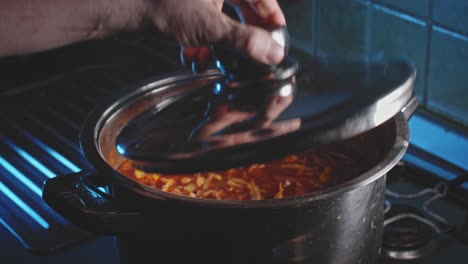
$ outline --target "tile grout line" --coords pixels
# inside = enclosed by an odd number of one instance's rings
[[[435,21],[432,16],[432,7],[433,5],[432,0],[428,0],[429,5],[428,6],[428,12],[430,13],[428,17],[424,16],[394,5],[383,2],[380,0],[356,0],[363,2],[370,1],[372,4],[380,6],[385,8],[411,17],[415,19],[440,28],[448,32],[452,32],[456,34],[464,37],[468,37],[468,33],[455,28],[449,25]]]
[[[422,103],[424,107],[428,107],[429,84],[429,79],[431,58],[432,39],[433,25],[432,21],[433,13],[433,2],[432,0],[428,0],[427,5],[428,3],[428,12],[429,18],[427,21],[426,29],[427,33],[426,39],[425,62],[424,72],[423,87],[423,101]]]
[[[317,0],[313,0],[313,12],[312,12],[314,24],[313,28],[313,32],[314,36],[313,43],[314,46],[313,51],[314,56],[318,56],[318,20],[319,22],[318,15],[318,5]]]
[[[364,40],[364,50],[366,59],[369,59],[373,52],[374,45],[373,36],[374,36],[373,31],[374,27],[373,23],[374,19],[374,10],[373,1],[369,0],[362,3],[365,7],[365,19]]]

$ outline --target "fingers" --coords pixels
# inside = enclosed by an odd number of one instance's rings
[[[278,0],[230,0],[231,3],[237,6],[241,9],[244,18],[247,23],[265,27],[282,26],[286,25],[286,20],[284,15],[277,1]]]
[[[181,49],[180,60],[181,58],[181,63],[185,65],[191,65],[197,56],[198,50],[198,48],[184,47],[182,45]]]
[[[267,23],[272,23],[279,26],[282,26],[286,24],[286,20],[284,15],[277,1],[278,0],[247,0],[259,16],[265,19]]]
[[[284,59],[284,48],[274,40],[269,32],[263,28],[250,25],[241,24],[219,11],[223,1],[219,0],[214,0],[214,5],[194,14],[192,22],[187,24],[180,28],[176,27],[179,41],[188,45],[195,46],[220,42],[224,42],[233,47],[244,51],[246,55],[255,61],[271,65],[278,64]],[[285,23],[283,14],[276,0],[233,0],[242,10],[247,16],[250,21],[257,21],[254,23],[261,26],[267,24],[281,25]],[[210,56],[209,48],[185,48],[182,53],[183,61],[187,64],[192,63],[197,71],[203,70],[207,66]]]
[[[286,23],[284,15],[277,1],[278,0],[231,0],[230,2],[239,7],[247,24],[255,25],[260,27],[244,25],[232,20],[231,24],[232,28],[231,33],[228,37],[228,41],[233,46],[244,51],[250,57],[254,60],[266,64],[278,64],[284,59],[284,48],[273,39],[268,31],[262,28],[270,29],[269,28],[285,25]]]
[[[297,118],[298,119],[293,119],[287,120],[272,124],[271,126],[267,128],[268,134],[257,135],[254,131],[248,131],[225,135],[215,136],[205,139],[213,145],[220,147],[224,147],[236,145],[253,142],[254,140],[258,140],[262,137],[267,138],[269,137],[282,135],[293,132],[299,129],[301,125],[301,120]]]
[[[261,63],[273,65],[281,62],[284,57],[284,48],[273,39],[270,33],[263,29],[253,26],[243,25],[233,20],[232,21],[227,33],[225,35],[225,41],[233,47],[244,51],[246,55]],[[205,70],[211,58],[211,50],[207,47],[197,47],[199,48],[184,47],[181,53],[181,60],[186,65],[192,65],[193,69],[199,72]]]
[[[282,135],[293,132],[297,130],[301,127],[301,123],[302,123],[300,118],[294,118],[296,119],[292,119],[279,122],[273,124],[269,127],[272,131],[272,135],[277,136]]]
[[[214,4],[215,6],[218,10],[222,10],[223,4],[224,4],[224,0],[214,0]]]
[[[211,58],[212,53],[210,48],[206,46],[200,47],[185,47],[181,46],[181,63],[185,65],[191,66],[194,72],[201,72],[205,71],[208,65]],[[221,11],[225,0],[214,0],[213,4],[218,11]]]
[[[201,47],[197,55],[195,63],[195,71],[200,72],[201,72],[205,71],[209,63],[211,56],[211,49],[208,47]]]
[[[251,117],[253,113],[235,111],[237,112],[230,112],[226,114],[220,119],[211,120],[200,128],[195,134],[194,132],[193,138],[197,140],[206,141],[210,140],[214,134],[231,125],[242,122]]]
[[[294,97],[290,96],[282,97],[283,96],[272,97],[271,99],[268,103],[266,109],[265,107],[265,112],[263,112],[258,123],[259,127],[269,127],[281,113],[283,113],[286,108],[292,103]]]
[[[284,47],[274,40],[269,32],[261,28],[249,25],[243,25],[231,19],[231,29],[226,37],[226,41],[235,48],[243,50],[246,54],[254,60],[266,64],[278,64],[284,59]]]
[[[188,47],[181,47],[181,53],[180,57],[181,59],[181,63],[192,68],[193,72],[197,72],[199,73],[205,71],[209,64],[211,57],[212,53],[210,48],[208,47],[198,47],[194,48]]]

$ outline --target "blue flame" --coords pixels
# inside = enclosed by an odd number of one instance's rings
[[[0,136],[1,139],[11,148],[29,163],[49,178],[53,178],[57,175],[54,173],[40,162],[29,154],[29,153],[25,151],[21,148],[9,140],[5,138],[2,136]]]
[[[62,155],[48,146],[38,139],[30,134],[26,132],[22,131],[22,133],[32,141],[38,145],[53,157],[58,161],[69,169],[73,173],[81,171],[81,168],[80,168]]]
[[[124,155],[125,155],[125,150],[121,145],[117,145],[116,148],[119,154]]]
[[[0,165],[3,167],[10,173],[40,197],[41,197],[42,193],[41,189],[22,173],[11,164],[7,161],[1,157],[0,158]]]
[[[6,222],[0,217],[0,224],[1,224],[14,236],[18,239],[23,246],[28,247],[27,243],[23,240],[19,234]]]
[[[222,85],[220,83],[216,83],[215,85],[214,92],[216,94],[220,94],[222,91]]]
[[[1,182],[0,183],[0,191],[2,192],[12,201],[19,207],[35,221],[44,228],[47,229],[50,227],[49,223],[30,207],[14,193],[6,186]]]

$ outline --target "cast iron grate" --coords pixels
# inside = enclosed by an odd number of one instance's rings
[[[165,46],[163,52],[155,39],[141,39],[126,41],[111,44],[121,46],[120,52],[130,51],[140,56],[128,56],[130,60],[116,62],[115,56],[122,55],[111,51],[113,63],[103,67],[86,67],[88,70],[71,70],[69,74],[62,72],[53,76],[51,81],[46,79],[52,75],[40,76],[44,78],[27,84],[29,88],[18,94],[0,95],[0,223],[10,232],[28,249],[34,253],[42,254],[51,253],[91,237],[91,234],[73,225],[49,208],[42,199],[42,185],[45,180],[60,175],[91,169],[90,165],[81,153],[78,142],[79,129],[86,116],[99,100],[117,91],[119,87],[124,87],[145,78],[177,69],[177,57],[169,57],[168,48],[177,55],[176,46]],[[77,53],[77,50],[72,49],[68,51],[72,55]],[[90,50],[88,55],[94,55]]]

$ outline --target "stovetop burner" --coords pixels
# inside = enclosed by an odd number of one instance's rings
[[[445,197],[448,187],[446,183],[440,183],[431,189],[425,189],[412,193],[407,194],[397,193],[387,188],[386,193],[387,199],[385,203],[385,211],[384,230],[382,240],[382,254],[385,259],[410,260],[418,259],[429,256],[438,248],[439,244],[438,238],[440,234],[450,231],[450,226],[444,218],[429,208],[430,204],[437,200]]]
[[[436,236],[440,231],[439,229],[435,229],[433,225],[427,223],[427,221],[421,213],[416,208],[405,205],[398,205],[393,207],[387,216],[392,222],[388,222],[385,224],[382,244],[383,251],[382,252],[386,257],[397,259],[414,259],[423,257],[429,255],[437,246]]]

